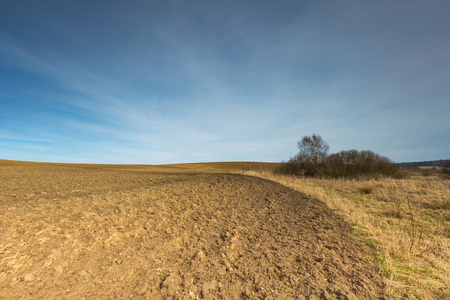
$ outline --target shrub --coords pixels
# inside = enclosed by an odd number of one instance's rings
[[[401,176],[399,168],[391,161],[387,158],[368,150],[363,151],[351,150],[344,151],[328,156],[324,163],[325,165],[323,176],[336,178],[341,177],[351,178],[360,177],[376,177],[380,176],[397,177]]]
[[[385,176],[397,178],[403,176],[399,168],[390,160],[369,150],[362,151],[352,150],[343,151],[330,155],[326,155],[329,147],[319,135],[314,134],[310,137],[305,135],[302,140],[298,142],[300,152],[276,170],[276,173],[313,177],[350,178],[364,177],[367,178],[375,178]]]
[[[447,160],[445,164],[442,169],[442,172],[446,175],[450,177],[450,160]]]

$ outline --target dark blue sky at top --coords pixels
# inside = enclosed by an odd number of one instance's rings
[[[0,158],[22,160],[70,162],[131,163],[164,163],[231,160],[272,161],[286,160],[297,153],[296,144],[302,136],[318,133],[329,143],[331,152],[352,149],[369,149],[397,161],[411,161],[450,158],[450,17],[450,1],[126,1],[4,1],[0,3]]]

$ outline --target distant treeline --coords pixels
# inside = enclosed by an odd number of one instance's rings
[[[397,163],[397,166],[401,168],[408,169],[423,167],[444,167],[450,164],[450,160],[448,159],[446,160],[436,160],[432,161],[412,162],[407,162]]]

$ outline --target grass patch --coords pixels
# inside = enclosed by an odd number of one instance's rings
[[[366,242],[366,245],[373,249],[377,249],[377,247],[382,243],[379,241],[371,238],[367,238],[365,242]]]
[[[372,194],[373,190],[373,187],[371,186],[363,186],[365,187],[360,187],[358,190],[363,194]]]

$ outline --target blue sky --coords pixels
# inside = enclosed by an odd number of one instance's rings
[[[450,1],[387,0],[383,1],[143,1],[31,1],[1,0],[0,5],[0,159],[58,162],[131,163],[153,164],[212,161],[285,161],[298,152],[297,143],[304,135],[320,134],[330,146],[330,152],[353,149],[374,151],[397,162],[443,159],[450,158]]]

